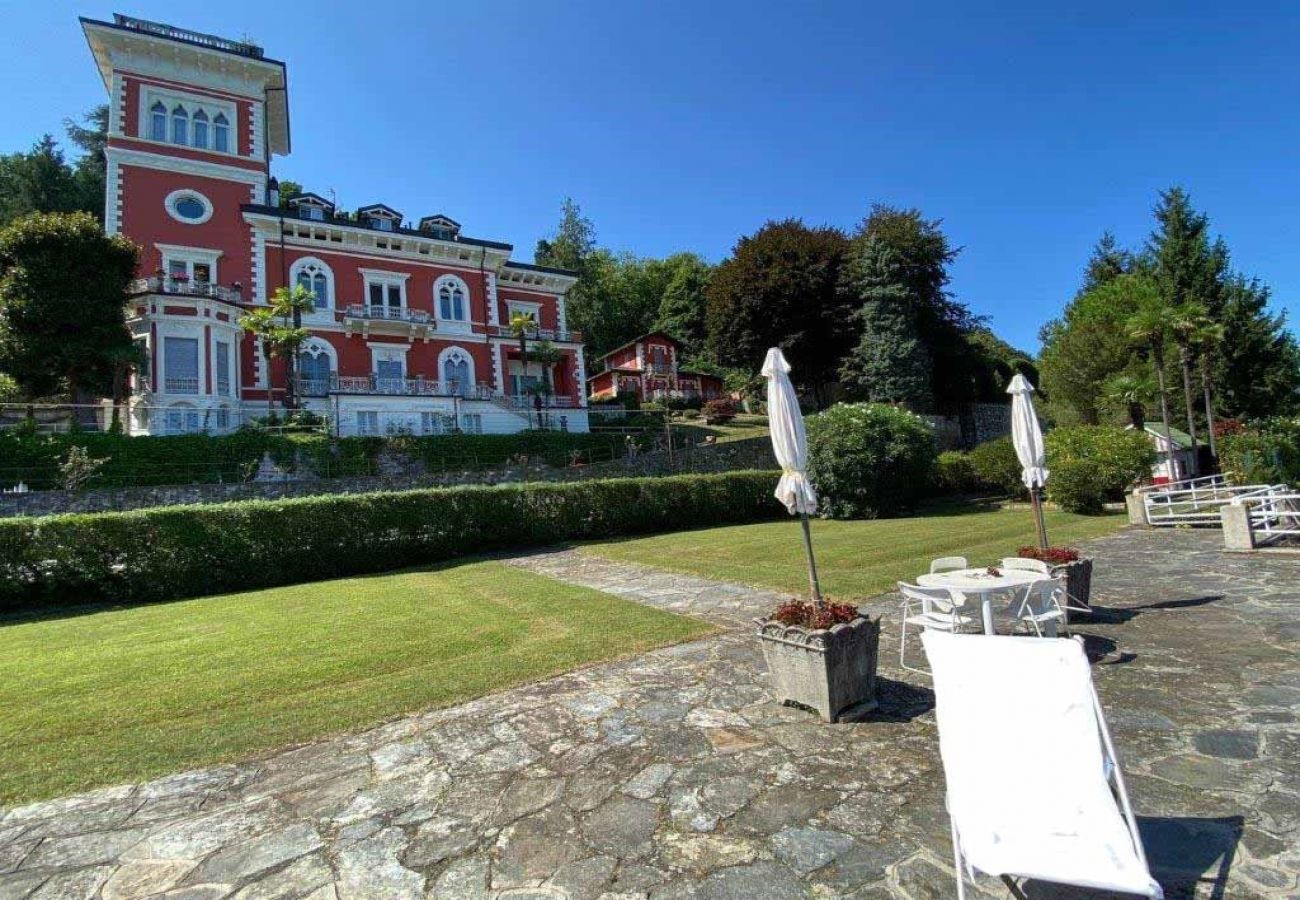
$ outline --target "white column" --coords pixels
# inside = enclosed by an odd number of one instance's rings
[[[587,399],[586,378],[585,363],[583,350],[580,346],[576,351],[575,363],[579,390],[579,405],[583,407],[587,407]]]
[[[506,393],[502,347],[501,342],[493,342],[492,348],[494,368],[495,390],[501,393]]]

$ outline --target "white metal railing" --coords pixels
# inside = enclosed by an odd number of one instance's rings
[[[263,58],[263,49],[259,46],[246,41],[236,41],[201,32],[194,31],[122,14],[114,14],[114,25],[144,33],[182,41],[257,59]]]
[[[1246,507],[1248,511],[1247,517],[1256,545],[1262,545],[1290,536],[1300,536],[1300,494],[1285,484],[1277,484],[1263,487],[1234,499],[1232,504]]]
[[[578,401],[569,396],[541,395],[543,408],[573,408],[578,406]],[[540,395],[528,394],[512,394],[505,397],[506,402],[513,408],[520,409],[533,409],[536,404],[535,398]]]
[[[151,293],[213,298],[230,303],[242,303],[242,289],[238,287],[227,287],[206,282],[186,279],[177,279],[170,277],[152,276],[133,280],[128,286],[128,293],[134,296]]]
[[[196,377],[167,377],[163,379],[165,393],[188,394],[197,394],[199,391],[199,379]]]
[[[373,374],[358,376],[332,375],[328,378],[299,378],[296,383],[300,394],[309,397],[340,393],[404,396],[438,396],[477,400],[490,400],[494,393],[492,386],[486,383],[470,385],[451,380],[380,376]]]
[[[535,327],[527,330],[524,335],[525,339],[529,341],[543,340],[569,342],[582,342],[582,332],[567,330]],[[518,335],[507,325],[488,325],[487,329],[488,333],[493,336],[518,339]]]
[[[373,319],[408,322],[414,324],[428,324],[431,320],[431,315],[428,311],[412,309],[405,307],[394,307],[382,305],[349,304],[345,310],[345,315],[352,318]]]
[[[1225,505],[1274,487],[1270,485],[1233,485],[1221,474],[1138,488],[1136,492],[1142,499],[1147,523],[1151,525],[1220,525],[1220,509]]]

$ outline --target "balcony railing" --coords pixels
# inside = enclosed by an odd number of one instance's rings
[[[382,305],[349,304],[344,311],[347,317],[364,319],[398,321],[416,324],[428,324],[431,320],[431,315],[428,311],[412,309],[405,307],[393,307]]]
[[[644,371],[649,374],[658,375],[668,375],[674,373],[674,367],[666,363],[652,363],[646,363]]]
[[[163,379],[165,393],[182,394],[197,394],[199,391],[199,379],[196,377],[167,377]]]
[[[128,286],[128,293],[133,296],[152,293],[212,298],[230,303],[238,304],[243,302],[241,286],[227,287],[201,281],[179,280],[168,277],[153,276],[134,280]]]
[[[537,341],[541,340],[571,342],[581,342],[583,337],[581,332],[568,330],[540,328],[535,328],[527,331],[524,338],[529,341]],[[509,326],[495,325],[488,325],[488,333],[493,336],[512,338],[518,340],[518,336],[513,332]]]
[[[543,408],[573,408],[578,406],[578,401],[569,396],[541,395]],[[510,406],[520,409],[533,409],[536,405],[536,395],[530,394],[513,394],[505,398]]]
[[[297,380],[299,394],[308,397],[326,396],[332,393],[363,394],[397,396],[458,397],[471,400],[490,400],[495,395],[491,385],[486,383],[471,385],[453,381],[413,378],[372,375],[348,376],[333,375],[328,378],[301,378]]]

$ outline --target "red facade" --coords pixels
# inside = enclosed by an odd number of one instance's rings
[[[412,223],[383,203],[345,212],[314,193],[281,200],[270,162],[290,149],[286,67],[255,46],[118,15],[112,22],[81,21],[110,98],[106,227],[140,245],[139,279],[130,306],[130,324],[150,363],[134,380],[132,429],[144,432],[222,430],[287,404],[326,414],[341,433],[462,430],[513,431],[544,424],[586,430],[582,337],[566,328],[563,297],[576,279],[572,273],[512,261],[510,244],[464,236],[457,222],[440,213]],[[247,311],[266,305],[278,288],[300,284],[312,294],[316,308],[302,318],[309,334],[291,384],[284,360],[268,357],[238,322]],[[542,364],[535,358],[543,342],[556,350],[559,362]],[[529,316],[522,338],[509,327],[515,315]],[[556,414],[533,415],[538,405]]]
[[[631,394],[643,401],[684,400],[709,400],[724,396],[723,380],[714,375],[683,369],[678,364],[680,344],[664,332],[652,332],[614,350],[600,359],[603,370],[587,379],[587,394],[594,400],[610,400]]]

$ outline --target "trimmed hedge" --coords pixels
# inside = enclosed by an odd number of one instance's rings
[[[1085,476],[1076,471],[1070,473],[1074,483],[1068,490],[1076,492],[1085,481],[1095,484],[1100,492],[1096,502],[1097,507],[1106,500],[1120,501],[1131,487],[1149,479],[1156,455],[1151,439],[1145,432],[1114,426],[1095,426],[1081,425],[1054,429],[1046,434],[1044,440],[1050,474],[1047,485],[1048,498],[1066,505],[1066,501],[1058,496],[1054,487],[1058,472],[1075,463],[1084,461],[1095,464],[1096,471]]]
[[[1010,436],[1005,436],[976,445],[968,455],[978,481],[983,486],[1000,491],[1014,497],[1028,497],[1028,492],[1022,480],[1022,469]]]
[[[573,450],[620,454],[626,449],[623,435],[535,431],[506,435],[455,435],[334,438],[314,433],[276,434],[250,429],[223,436],[195,435],[131,437],[108,433],[29,434],[16,429],[0,433],[0,488],[22,481],[35,490],[62,487],[58,466],[73,445],[85,448],[91,457],[107,460],[87,486],[104,488],[194,483],[241,482],[249,477],[267,451],[278,465],[289,469],[304,468],[323,478],[377,475],[377,458],[386,449],[422,462],[430,471],[476,469],[499,465],[521,455],[557,466],[566,465]]]
[[[470,487],[159,508],[142,511],[0,520],[0,610],[12,611],[102,602],[121,603],[151,602],[377,572],[505,548],[753,521],[784,513],[774,497],[775,473],[752,472],[561,483]]]

